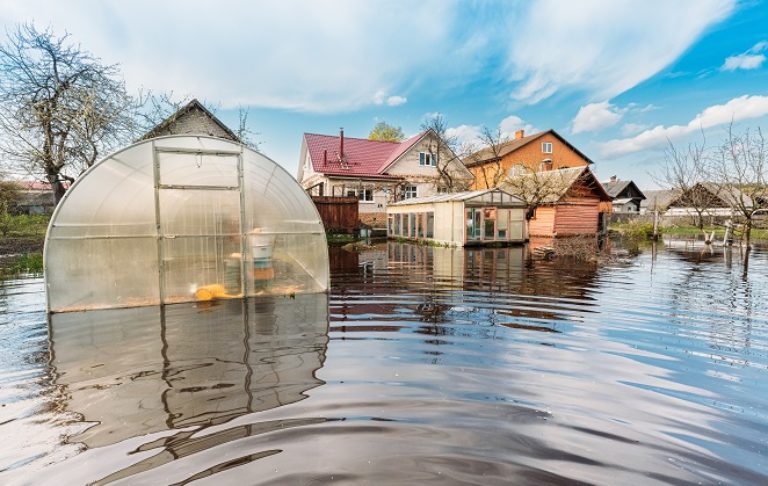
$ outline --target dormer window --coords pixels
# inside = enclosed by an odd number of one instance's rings
[[[437,166],[436,159],[436,155],[428,152],[419,152],[419,166],[428,166],[435,167]]]
[[[549,154],[553,153],[553,144],[550,142],[542,142],[542,153]]]

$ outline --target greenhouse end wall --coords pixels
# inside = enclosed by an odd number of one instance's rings
[[[67,192],[52,217],[45,243],[45,270],[49,312],[58,312],[151,305],[261,295],[289,295],[327,291],[329,275],[327,247],[323,225],[313,203],[293,177],[272,160],[242,145],[218,138],[191,136],[173,136],[147,140],[115,153],[91,167]]]

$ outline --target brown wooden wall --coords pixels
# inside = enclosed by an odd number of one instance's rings
[[[557,236],[587,234],[596,234],[598,229],[599,201],[590,202],[587,198],[575,204],[563,204],[556,207],[555,223],[554,228]]]
[[[549,237],[553,236],[555,220],[555,214],[556,208],[552,206],[541,206],[536,208],[534,217],[529,220],[529,237]]]
[[[358,227],[358,199],[354,197],[311,196],[316,206],[327,232],[344,233],[353,233]]]

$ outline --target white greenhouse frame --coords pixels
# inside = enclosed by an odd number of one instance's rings
[[[153,138],[129,146],[97,162],[73,183],[54,211],[45,237],[44,260],[47,311],[60,312],[119,307],[130,307],[262,295],[292,295],[309,292],[326,292],[329,286],[328,251],[324,228],[316,207],[297,181],[281,166],[260,153],[238,143],[215,137],[183,135]]]

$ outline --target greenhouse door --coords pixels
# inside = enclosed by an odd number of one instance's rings
[[[235,297],[243,294],[243,232],[242,165],[240,152],[208,152],[201,150],[155,148],[155,194],[158,241],[160,296],[163,304],[230,296]]]

